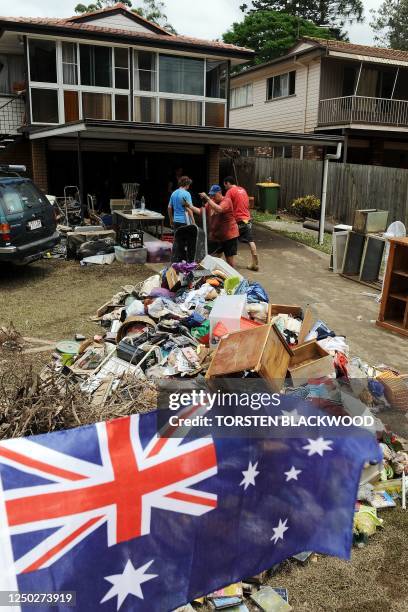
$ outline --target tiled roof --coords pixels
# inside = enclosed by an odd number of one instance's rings
[[[329,40],[311,37],[303,37],[302,40],[306,42],[310,42],[318,44],[321,47],[327,48],[328,50],[341,52],[358,55],[362,55],[387,59],[394,60],[408,61],[408,52],[404,51],[372,46],[355,44],[353,43],[335,40]]]
[[[249,56],[255,53],[253,50],[217,41],[212,41],[179,35],[169,36],[167,32],[162,34],[151,32],[140,32],[133,30],[129,30],[93,25],[90,21],[84,22],[80,22],[73,18],[20,17],[4,17],[0,16],[0,24],[3,29],[7,29],[7,24],[11,30],[13,25],[21,25],[34,26],[48,28],[53,27],[71,32],[74,36],[75,32],[82,33],[88,32],[94,34],[108,35],[134,39],[135,43],[146,41],[166,43],[176,47],[186,45],[190,46],[205,47],[209,49],[229,52]]]

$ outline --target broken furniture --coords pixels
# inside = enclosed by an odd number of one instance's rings
[[[380,310],[377,322],[377,325],[406,336],[408,336],[408,238],[396,238],[390,240],[390,248],[385,276]]]
[[[247,371],[254,371],[269,382],[274,391],[280,391],[284,382],[289,365],[290,355],[286,347],[272,325],[268,324],[249,329],[230,333],[227,337],[221,339],[217,347],[206,375],[209,378]]]
[[[289,363],[288,370],[291,377],[292,381],[295,386],[305,384],[312,378],[321,378],[334,375],[333,357],[326,351],[314,340],[313,340],[292,348],[292,355]]]

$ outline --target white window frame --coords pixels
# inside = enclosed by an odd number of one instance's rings
[[[135,97],[152,97],[156,99],[155,110],[155,119],[152,124],[160,124],[160,98],[197,101],[202,103],[202,126],[205,126],[205,112],[206,102],[223,104],[225,108],[224,117],[224,127],[227,122],[227,98],[213,98],[205,96],[207,58],[202,56],[195,56],[180,54],[186,57],[196,57],[203,60],[203,69],[204,73],[203,84],[203,96],[168,93],[159,91],[159,55],[177,55],[177,51],[166,53],[153,49],[123,44],[113,44],[109,45],[101,41],[86,41],[79,39],[64,37],[59,38],[34,34],[27,37],[29,46],[31,40],[50,40],[56,42],[57,83],[51,83],[32,81],[30,75],[30,61],[28,48],[28,80],[30,107],[30,119],[32,125],[48,125],[53,126],[65,123],[64,91],[78,91],[79,120],[83,120],[82,93],[106,93],[111,95],[112,120],[116,121],[115,95],[126,95],[129,100],[129,109],[128,118],[129,122],[135,122],[132,113]],[[80,46],[85,44],[107,46],[111,48],[112,87],[105,87],[82,85],[81,80],[80,53]],[[42,123],[33,121],[32,113],[31,92],[32,88],[37,89],[52,89],[58,91],[58,113],[59,123]],[[130,73],[131,67],[135,72],[135,55],[136,51],[148,51],[156,54],[156,90],[151,92],[138,90],[134,87],[135,79]],[[68,42],[76,44],[77,54],[77,67],[78,85],[63,84],[62,46],[62,42]],[[115,62],[114,51],[116,47],[128,49],[129,58],[128,67],[129,89],[115,88]],[[133,82],[133,89],[129,88]],[[212,61],[213,57],[207,60]]]
[[[275,100],[279,100],[295,96],[296,94],[296,75],[297,71],[296,70],[290,70],[271,76],[266,79],[266,102],[270,102]],[[288,93],[283,95],[269,98],[268,96],[269,86],[269,81],[273,80],[278,77],[280,78],[287,75],[288,77]],[[291,72],[295,74],[295,88],[294,93],[291,94],[289,91],[290,89],[290,76]],[[272,82],[272,93],[273,95],[274,84]]]
[[[160,124],[160,99],[172,99],[188,101],[202,102],[202,111],[201,126],[205,126],[205,111],[206,103],[217,103],[224,104],[225,108],[224,117],[224,127],[226,126],[227,118],[227,98],[213,98],[205,96],[207,58],[198,58],[203,60],[203,95],[196,95],[172,93],[164,92],[160,91],[159,64],[159,55],[167,55],[174,56],[174,53],[163,53],[156,51],[149,51],[156,54],[156,76],[155,91],[144,91],[133,88],[133,97],[151,97],[156,98],[156,117],[152,124],[155,123]],[[144,49],[133,47],[133,63],[135,71],[136,69],[136,61],[135,56],[138,51],[147,51]],[[192,56],[183,56],[187,58]],[[133,81],[135,84],[135,79]]]

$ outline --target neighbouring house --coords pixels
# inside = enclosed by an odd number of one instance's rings
[[[149,208],[165,211],[170,190],[175,185],[177,172],[181,168],[194,179],[194,193],[201,191],[219,180],[220,147],[268,146],[274,142],[297,144],[335,144],[343,139],[331,136],[274,134],[269,131],[229,129],[229,83],[230,69],[253,58],[254,51],[215,41],[207,41],[173,34],[135,14],[122,4],[65,19],[9,17],[0,17],[0,163],[25,163],[35,182],[47,193],[61,197],[66,185],[77,185],[84,202],[88,194],[96,195],[98,205],[108,211],[110,198],[124,198],[122,182],[137,182]]]
[[[285,55],[269,62],[249,68],[231,78],[231,101],[230,124],[233,128],[327,134],[344,136],[343,162],[408,168],[408,52],[315,38],[303,38]],[[320,159],[323,152],[320,147],[296,147],[275,147],[268,152],[275,156],[281,156]]]

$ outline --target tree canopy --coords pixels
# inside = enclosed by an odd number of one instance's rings
[[[241,5],[241,10],[247,14],[253,12],[269,10],[277,11],[300,17],[310,21],[319,26],[323,26],[327,27],[332,35],[339,39],[346,39],[346,33],[343,29],[347,23],[359,22],[363,21],[363,4],[362,0],[253,0],[251,3]]]
[[[257,11],[248,13],[242,22],[232,24],[232,28],[223,35],[224,42],[250,48],[258,51],[253,63],[258,64],[283,55],[292,46],[296,43],[297,39],[303,36],[308,36],[324,38],[331,38],[330,33],[327,29],[318,27],[310,21],[277,11]]]
[[[374,32],[375,42],[379,45],[401,50],[408,50],[408,0],[384,0],[377,11],[372,11],[373,20],[370,24]]]
[[[142,0],[142,5],[133,7],[132,0],[122,0],[122,3],[128,6],[135,13],[175,34],[176,32],[172,25],[168,23],[168,19],[164,12],[164,3],[160,0]],[[117,0],[96,0],[95,2],[87,5],[80,3],[76,5],[75,10],[76,13],[81,14],[91,12],[116,5]]]

